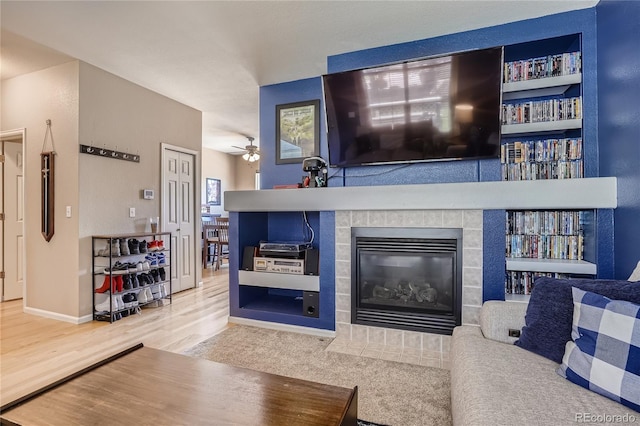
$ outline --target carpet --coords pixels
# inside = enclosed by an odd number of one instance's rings
[[[238,325],[233,325],[219,334],[187,350],[183,354],[227,364],[300,379],[350,388],[358,385],[358,418],[366,422],[395,426],[447,426],[452,424],[450,402],[450,375],[448,370],[343,354],[324,350],[333,339],[295,333]]]

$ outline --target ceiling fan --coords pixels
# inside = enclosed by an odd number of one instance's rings
[[[248,141],[249,140],[250,144],[245,146],[244,148],[236,146],[232,147],[245,151],[246,152],[242,155],[243,159],[249,162],[254,162],[260,159],[260,153],[257,146],[253,146],[254,137],[247,136]]]

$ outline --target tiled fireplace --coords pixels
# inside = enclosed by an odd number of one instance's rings
[[[332,344],[333,350],[379,358],[447,368],[450,336],[446,335],[364,325],[352,324],[351,318],[352,296],[351,239],[351,228],[455,228],[462,229],[462,324],[478,324],[479,309],[482,303],[482,235],[483,217],[482,210],[426,210],[384,211],[336,211],[336,218],[336,340]]]

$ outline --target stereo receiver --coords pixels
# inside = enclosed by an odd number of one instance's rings
[[[261,272],[284,273],[302,275],[305,273],[304,260],[302,259],[283,258],[263,257],[254,257],[254,261],[253,270]]]

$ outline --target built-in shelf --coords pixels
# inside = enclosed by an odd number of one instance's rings
[[[582,75],[578,73],[569,75],[537,79],[507,83],[503,83],[503,100],[508,100],[558,95],[563,94],[572,85],[582,83]]]
[[[568,274],[597,275],[597,268],[596,264],[582,260],[541,259],[523,258],[506,258],[506,271],[520,271],[543,272],[561,273]]]
[[[258,287],[276,288],[293,290],[314,291],[318,292],[320,289],[320,283],[319,276],[272,273],[267,272],[249,271],[239,270],[239,285],[248,285]]]
[[[302,297],[296,297],[276,295],[265,295],[264,297],[255,299],[239,308],[249,310],[260,312],[267,312],[292,315],[303,316],[303,302]]]
[[[411,210],[478,209],[486,210],[501,209],[580,209],[617,208],[617,179],[613,177],[524,181],[505,181],[373,186],[311,188],[301,189],[285,189],[246,191],[225,191],[224,206],[225,210],[239,212],[373,210]]]
[[[529,123],[502,125],[501,132],[503,136],[509,135],[514,136],[522,134],[539,133],[560,132],[573,129],[578,129],[582,128],[582,119],[569,119],[567,120],[563,120]]]

